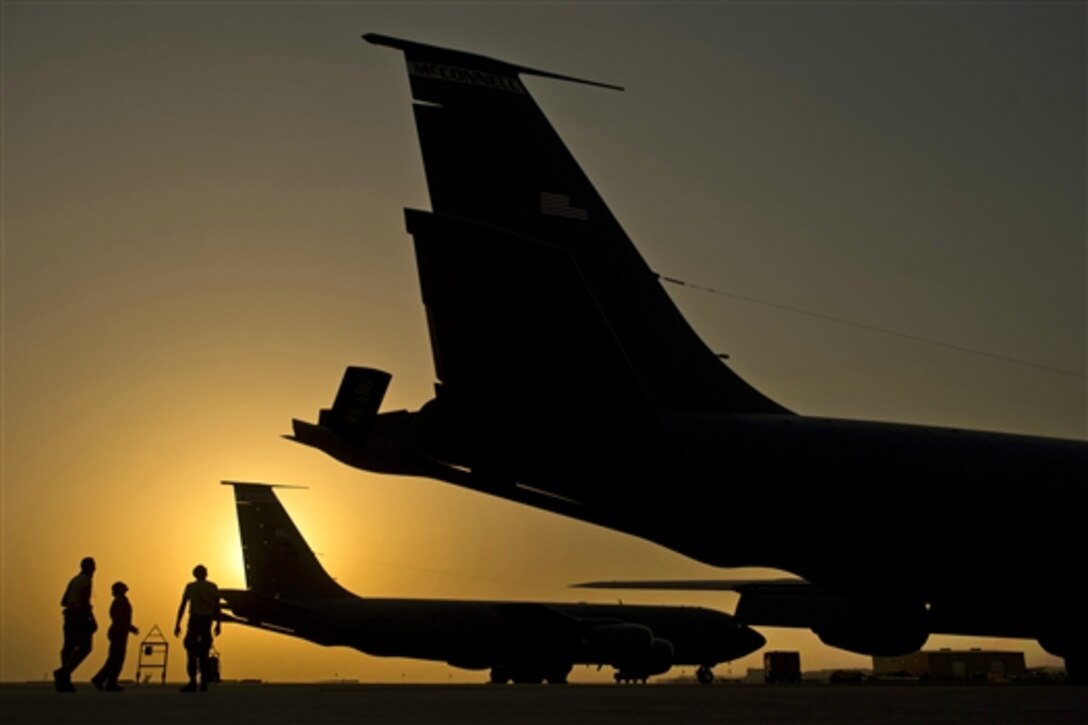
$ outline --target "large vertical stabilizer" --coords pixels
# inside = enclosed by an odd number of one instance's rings
[[[627,421],[630,404],[652,411],[679,410],[749,413],[789,412],[745,383],[713,354],[688,325],[522,83],[521,74],[576,80],[472,54],[370,34],[366,40],[405,52],[433,213],[409,212],[409,229],[414,236],[437,373],[447,395],[464,410],[468,400],[481,417],[501,415],[510,423],[510,406],[517,404],[548,427],[570,413],[570,403],[586,404],[615,422]],[[519,400],[510,392],[530,388],[530,401]],[[632,401],[613,410],[617,398]],[[530,410],[525,403],[544,405]]]

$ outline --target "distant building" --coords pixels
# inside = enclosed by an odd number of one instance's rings
[[[742,681],[747,684],[763,684],[765,681],[765,670],[762,668],[753,668],[749,667],[745,676]]]
[[[878,677],[908,676],[931,680],[972,680],[979,681],[1002,680],[1024,676],[1026,672],[1024,653],[1019,651],[1005,651],[983,650],[974,648],[969,650],[958,650],[946,649],[922,651],[899,657],[873,657],[874,675]]]
[[[800,653],[796,651],[766,651],[764,655],[764,682],[769,683],[800,683],[802,679]]]

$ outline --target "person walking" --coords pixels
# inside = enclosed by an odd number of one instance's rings
[[[70,680],[73,672],[89,654],[92,648],[93,635],[97,628],[92,606],[92,581],[96,568],[95,560],[88,556],[81,560],[79,573],[70,580],[62,596],[60,604],[63,609],[63,643],[60,655],[61,666],[53,672],[55,688],[62,692],[73,692],[77,690]]]
[[[197,672],[200,673],[199,691],[206,691],[208,683],[212,678],[209,655],[212,643],[212,622],[216,623],[214,633],[217,637],[221,631],[221,618],[218,587],[212,582],[207,580],[207,569],[199,563],[193,570],[194,581],[186,584],[178,611],[174,633],[178,637],[181,631],[181,623],[187,604],[189,609],[189,618],[184,643],[187,654],[187,671],[189,678],[189,683],[180,689],[184,692],[197,692]]]
[[[126,655],[128,636],[132,634],[138,634],[139,630],[132,624],[132,607],[126,596],[128,588],[124,582],[118,581],[113,584],[111,590],[114,597],[110,607],[110,615],[111,623],[107,633],[109,648],[107,660],[91,681],[97,689],[109,691],[120,691],[124,690],[118,684],[118,678],[122,669]]]

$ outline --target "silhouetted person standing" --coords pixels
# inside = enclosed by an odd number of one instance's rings
[[[75,688],[71,681],[72,673],[91,651],[93,634],[97,629],[97,624],[94,618],[91,601],[92,593],[92,579],[97,565],[92,557],[86,557],[81,560],[79,573],[70,580],[60,602],[63,609],[63,634],[64,640],[60,656],[62,666],[53,672],[56,690],[64,692],[74,692]]]
[[[111,623],[107,633],[109,644],[108,657],[101,669],[91,680],[96,688],[108,691],[120,691],[124,690],[118,684],[118,678],[122,669],[126,654],[127,644],[129,634],[138,634],[138,629],[132,625],[132,607],[126,596],[128,589],[127,585],[119,581],[113,584],[111,589],[114,597],[109,610]]]
[[[193,570],[194,580],[186,585],[178,611],[174,634],[179,636],[181,628],[181,622],[187,603],[189,607],[189,619],[184,644],[187,654],[187,671],[190,683],[180,689],[184,692],[197,692],[197,683],[196,678],[198,670],[200,674],[199,691],[205,691],[212,676],[210,668],[209,654],[212,642],[212,622],[215,621],[215,636],[220,635],[221,623],[218,586],[207,580],[207,569],[202,565],[197,565]]]

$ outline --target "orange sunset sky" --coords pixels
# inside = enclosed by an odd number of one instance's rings
[[[112,581],[125,580],[140,629],[171,628],[182,589],[198,561],[222,587],[244,587],[230,479],[303,485],[280,496],[329,572],[361,596],[614,601],[615,592],[570,591],[568,584],[589,579],[723,577],[722,572],[627,536],[428,480],[364,474],[279,437],[330,403],[345,365],[369,365],[394,373],[384,408],[416,408],[430,397],[434,376],[404,207],[429,208],[402,54],[360,41],[366,31],[405,37],[626,87],[622,93],[530,77],[525,83],[655,271],[775,306],[675,287],[668,291],[704,339],[753,385],[797,412],[1083,438],[1085,433],[1085,5],[1080,3],[516,4],[2,3],[2,516],[0,532],[0,680],[40,679],[56,668],[61,642],[59,596],[84,555],[96,556],[95,607],[104,622]],[[381,659],[227,625],[219,642],[224,678],[482,682],[486,676],[431,663]],[[824,646],[805,630],[765,629],[770,648],[800,648],[805,668],[868,666],[870,660]],[[700,604],[732,612],[732,594],[624,592],[624,602]],[[1030,642],[940,638],[929,645],[1024,648],[1030,665],[1060,664]],[[986,353],[980,355],[783,309],[792,308]],[[105,657],[104,627],[76,681],[90,677]],[[172,639],[170,679],[184,676],[181,643]],[[738,674],[762,661],[758,653],[717,671]],[[1047,552],[1047,541],[1020,541],[1014,532],[996,537]],[[577,668],[574,681],[610,676]],[[775,510],[751,512],[775,528]],[[123,676],[135,673],[135,646]]]

